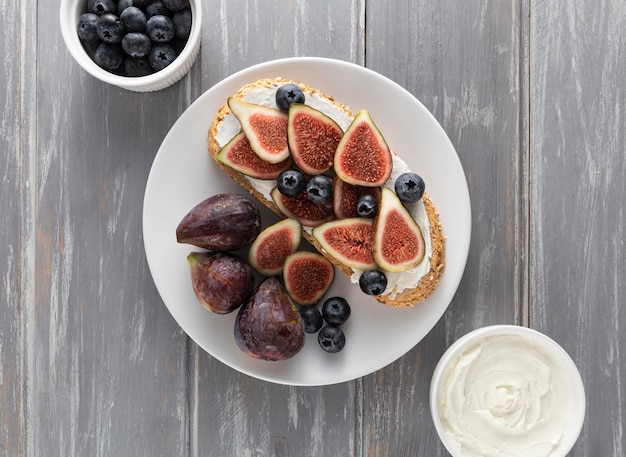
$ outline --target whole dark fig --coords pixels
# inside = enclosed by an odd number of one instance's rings
[[[240,309],[236,319],[234,331],[235,339],[240,349],[252,357],[259,359],[273,361],[289,359],[298,353],[304,345],[305,339],[305,331],[304,324],[299,312],[276,277],[271,277],[264,280]]]
[[[246,261],[232,254],[215,252],[209,253],[192,252],[188,257],[188,262],[190,266],[193,289],[200,303],[207,309],[218,314],[227,314],[240,307],[254,290],[255,280],[252,268]]]
[[[261,224],[259,210],[249,198],[236,194],[229,193],[214,195],[195,206],[182,220],[176,230],[177,241],[207,249],[221,252],[238,250],[250,244],[260,232]]]

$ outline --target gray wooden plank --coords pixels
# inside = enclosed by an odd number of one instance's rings
[[[211,0],[204,3],[205,24],[202,31],[203,43],[201,54],[203,61],[202,82],[205,90],[228,75],[252,65],[275,59],[296,56],[320,56],[364,64],[364,0],[352,0],[337,2],[312,2],[304,0],[296,0],[284,2],[260,2],[245,0]]]
[[[0,108],[1,112],[0,135],[0,229],[3,241],[0,245],[0,275],[1,279],[0,317],[0,440],[0,455],[22,456],[26,454],[27,447],[26,432],[26,418],[29,413],[24,402],[28,394],[24,386],[28,363],[24,343],[28,301],[31,296],[29,288],[32,284],[30,255],[32,242],[29,212],[32,193],[25,178],[29,174],[32,164],[27,153],[32,138],[34,113],[31,96],[33,75],[26,67],[26,63],[32,56],[32,38],[24,34],[24,26],[33,26],[35,15],[20,3],[11,3],[0,7],[0,20],[3,25],[0,35],[0,44],[4,58],[0,70],[0,79],[3,83],[0,92]],[[16,37],[20,38],[21,45],[16,46]]]
[[[472,240],[466,270],[458,291],[443,319],[421,343],[402,359],[364,380],[364,454],[370,456],[403,455],[422,456],[447,455],[437,436],[431,421],[428,400],[430,381],[435,365],[447,346],[469,331],[485,325],[503,323],[523,323],[526,304],[526,189],[523,171],[527,158],[525,133],[524,70],[524,2],[483,1],[451,2],[400,2],[369,1],[367,13],[367,66],[396,81],[423,102],[439,121],[455,146],[467,176],[472,206]]]
[[[587,394],[587,413],[582,435],[569,456],[621,456],[625,454],[624,428],[626,421],[624,402],[624,380],[626,376],[623,349],[626,345],[626,317],[623,311],[626,295],[625,205],[626,97],[623,75],[626,71],[626,8],[622,1],[573,1],[563,8],[553,2],[533,2],[531,14],[531,179],[532,185],[531,250],[531,321],[533,326],[551,336],[567,350],[581,370]]]
[[[271,384],[240,374],[209,356],[193,345],[196,371],[190,376],[198,382],[191,390],[198,395],[194,402],[196,413],[192,434],[192,456],[261,456],[292,457],[318,455],[361,455],[358,431],[360,427],[359,388],[358,381],[323,387],[293,387]],[[363,23],[364,3],[360,0],[345,2],[256,2],[230,0],[218,2],[206,2],[205,11],[220,19],[203,29],[202,66],[202,82],[205,89],[232,73],[253,64],[282,57],[301,56],[320,56],[336,58],[363,64]]]
[[[34,308],[27,345],[33,356],[31,372],[24,386],[29,392],[30,417],[26,426],[32,435],[31,456],[62,455],[188,455],[187,339],[160,301],[148,270],[143,249],[141,220],[144,188],[152,160],[169,127],[198,94],[197,71],[171,88],[152,94],[136,94],[105,85],[82,71],[71,58],[62,41],[56,21],[38,21],[37,57],[26,64],[37,71],[37,143],[27,153],[35,158],[37,167],[29,178],[35,186],[36,259]],[[38,4],[38,17],[57,17],[56,4]]]

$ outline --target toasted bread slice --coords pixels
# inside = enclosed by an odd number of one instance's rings
[[[438,213],[429,196],[425,193],[422,199],[427,217],[431,248],[431,253],[429,257],[430,268],[427,273],[419,279],[415,278],[415,283],[400,290],[395,287],[389,287],[385,293],[374,297],[380,302],[393,307],[406,307],[425,300],[437,286],[445,268],[445,239]],[[213,120],[208,133],[208,150],[211,157],[220,168],[258,200],[280,217],[285,217],[269,196],[261,187],[257,181],[223,164],[215,159],[218,153],[230,138],[220,138],[220,130],[227,118],[233,116],[226,102],[218,111]],[[251,92],[260,90],[270,92],[282,85],[291,81],[281,78],[257,80],[244,86],[232,96],[244,100]],[[304,93],[307,100],[314,98],[322,99],[335,109],[345,114],[347,119],[352,119],[353,115],[349,108],[337,102],[331,97],[311,87],[297,83]],[[358,281],[355,277],[358,273],[328,254],[311,234],[310,230],[304,229],[303,235],[307,241],[346,275],[352,278],[353,282]]]

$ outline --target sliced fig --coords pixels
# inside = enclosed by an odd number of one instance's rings
[[[227,314],[238,308],[243,304],[254,289],[255,279],[251,266],[241,258],[229,253],[209,252],[202,253],[198,252],[193,252],[188,255],[188,262],[190,267],[193,290],[200,303],[208,310],[218,314]]]
[[[339,143],[334,159],[334,169],[340,179],[350,184],[371,187],[380,186],[386,182],[390,175],[392,168],[392,158],[390,150],[384,138],[374,123],[368,111],[362,109],[356,116]]]
[[[272,361],[285,360],[295,356],[304,346],[306,334],[303,321],[298,310],[276,277],[271,277],[264,280],[240,309],[235,322],[234,331],[235,341],[240,349],[253,358]]]
[[[381,191],[381,187],[372,187],[358,186],[346,183],[336,176],[333,183],[333,209],[336,218],[340,219],[357,217],[356,205],[360,197],[364,195],[370,195],[380,202]]]
[[[327,259],[318,253],[307,251],[298,251],[288,257],[285,262],[283,274],[286,290],[290,297],[297,303],[304,306],[309,306],[314,304],[319,301],[329,288],[334,279],[334,267]]]
[[[384,270],[391,272],[398,272],[407,270],[419,264],[425,256],[425,245],[423,235],[420,228],[394,192],[387,188],[383,188],[378,214],[374,221],[373,253],[376,263]]]
[[[249,254],[249,262],[257,271],[265,276],[274,276],[280,274],[283,270],[284,263],[286,258],[297,250],[301,241],[301,227],[299,222],[293,218],[288,218],[270,226],[263,230],[255,240],[250,247]]]
[[[245,134],[242,130],[226,144],[215,157],[221,163],[247,176],[258,179],[267,180],[277,179],[281,172],[291,168],[293,161],[290,157],[278,163],[270,163],[260,158],[252,149]]]
[[[280,193],[279,188],[274,188],[271,192],[272,199],[283,214],[287,217],[297,219],[303,226],[310,227],[315,227],[334,218],[331,199],[323,203],[315,203],[309,200],[304,191],[296,197],[289,197]]]
[[[327,253],[348,267],[360,270],[369,270],[376,266],[372,252],[373,220],[368,218],[350,218],[348,219],[341,219],[327,222],[313,229],[312,234]]]
[[[260,213],[258,209],[250,199],[238,194],[226,193],[224,194],[217,194],[204,200],[189,211],[180,222],[176,230],[177,242],[184,243],[215,251],[234,251],[249,245],[259,233],[261,228]]]
[[[287,130],[288,118],[287,114],[277,109],[255,104],[249,103],[231,96],[228,100],[228,105],[232,112],[240,122],[242,129],[249,141],[252,150],[263,160],[270,163],[278,163],[283,161],[289,157],[289,153],[287,135]]]
[[[343,130],[334,120],[318,110],[307,105],[292,102],[289,109],[288,120],[288,138],[289,146],[294,162],[303,172],[314,175],[323,173],[333,166],[335,153],[338,145],[343,135]]]

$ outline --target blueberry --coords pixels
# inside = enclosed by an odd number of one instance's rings
[[[188,0],[163,0],[164,5],[170,10],[173,11],[179,11],[183,9],[188,6],[189,2]]]
[[[349,304],[343,297],[330,297],[322,304],[322,317],[327,323],[335,326],[339,326],[346,322],[349,317],[350,317],[351,311]]]
[[[118,69],[124,60],[123,52],[119,46],[112,45],[105,43],[101,43],[96,49],[93,57],[96,64],[109,71]]]
[[[316,175],[310,179],[306,186],[307,197],[314,203],[323,203],[327,201],[332,197],[333,183],[330,177],[323,175]]]
[[[120,19],[127,32],[145,32],[147,19],[143,11],[138,8],[133,6],[128,6],[120,15]]]
[[[125,33],[124,27],[118,17],[110,13],[105,13],[98,19],[97,30],[98,35],[103,42],[109,44],[116,44],[120,43]]]
[[[148,75],[153,73],[154,71],[150,66],[147,59],[144,57],[128,57],[124,63],[124,68],[127,76],[135,77],[144,76]]]
[[[162,0],[153,0],[146,4],[144,10],[146,14],[147,18],[157,15],[170,15],[171,11],[165,6]]]
[[[121,44],[124,51],[129,55],[133,57],[143,57],[149,54],[152,47],[152,43],[146,34],[137,32],[133,32],[125,35],[123,39]]]
[[[175,12],[172,18],[174,25],[175,33],[176,37],[183,39],[187,39],[190,34],[192,22],[191,10],[187,8],[176,12]]]
[[[181,54],[187,42],[187,40],[179,38],[175,36],[168,44],[173,47],[177,55]]]
[[[276,96],[276,103],[279,108],[280,109],[285,112],[289,111],[289,106],[293,103],[304,103],[305,97],[300,87],[293,83],[288,83],[281,86],[277,89]]]
[[[345,344],[345,335],[343,331],[339,328],[335,326],[331,325],[327,325],[321,329],[318,334],[318,342],[322,349],[327,352],[331,353],[335,353],[339,352],[344,348]]]
[[[281,194],[291,197],[296,197],[305,189],[306,183],[303,173],[295,169],[291,169],[281,172],[277,179],[277,188]]]
[[[127,8],[131,6],[136,6],[136,2],[133,0],[119,0],[117,7],[118,16],[119,15]]]
[[[176,57],[176,53],[173,47],[167,44],[158,44],[153,46],[149,56],[149,61],[150,65],[154,70],[158,71],[168,66],[174,61]]]
[[[365,293],[369,295],[379,295],[383,293],[387,286],[387,279],[385,275],[382,271],[376,270],[370,270],[362,273],[359,279],[359,283],[361,290]]]
[[[305,328],[305,333],[313,334],[320,330],[323,324],[322,314],[320,312],[316,307],[312,306],[310,307],[302,307],[300,310],[300,314],[303,320]]]
[[[91,13],[85,13],[80,16],[77,31],[79,39],[86,42],[91,43],[96,43],[100,41],[97,31],[98,15],[90,12]]]
[[[411,203],[419,201],[422,197],[425,189],[425,184],[422,178],[414,173],[408,172],[400,175],[395,182],[395,191],[400,200],[404,202]]]
[[[358,216],[369,218],[373,218],[376,214],[378,209],[378,201],[371,195],[367,194],[360,197],[356,205],[356,211]]]
[[[112,0],[89,0],[87,5],[88,11],[97,14],[99,17],[106,13],[117,13],[117,4]]]
[[[146,33],[154,43],[164,43],[168,42],[173,38],[175,33],[173,21],[169,17],[162,15],[156,15],[148,18],[146,25]]]

